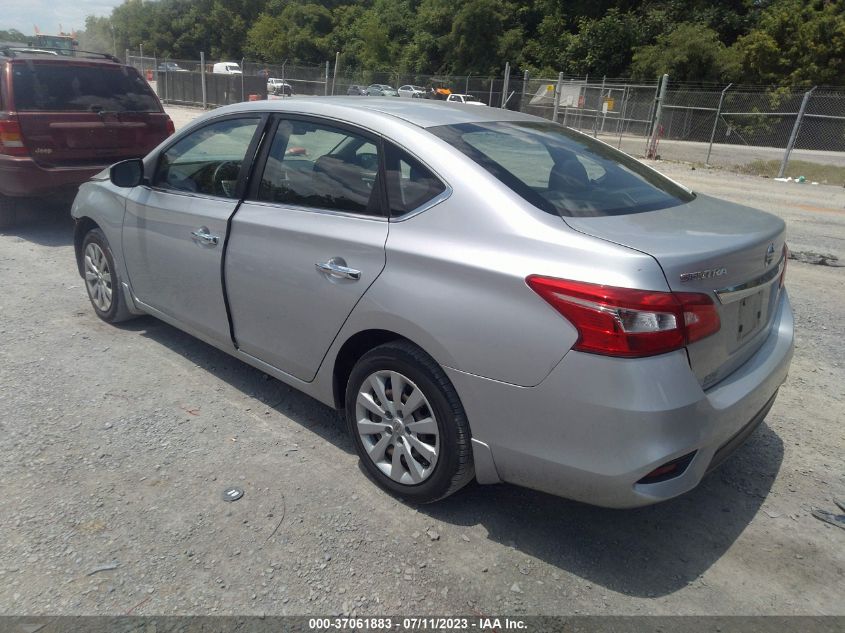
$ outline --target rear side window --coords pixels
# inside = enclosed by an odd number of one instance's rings
[[[445,191],[446,187],[431,171],[406,152],[391,144],[387,144],[385,158],[388,195],[392,217],[398,217],[417,209]]]
[[[533,205],[552,214],[575,217],[596,217],[637,213],[681,205],[693,199],[692,193],[632,158],[603,143],[554,123],[514,122],[488,122],[435,127],[428,130],[469,157]]]
[[[261,201],[370,215],[383,216],[378,182],[379,164],[379,150],[374,142],[365,137],[346,130],[328,125],[296,120],[280,120],[269,153],[259,186],[258,197]]]
[[[15,109],[19,111],[134,112],[161,112],[159,102],[146,81],[132,68],[115,65],[102,65],[92,66],[45,62],[23,61],[12,65],[14,103]]]

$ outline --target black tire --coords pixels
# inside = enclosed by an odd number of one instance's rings
[[[457,393],[442,368],[425,352],[408,341],[387,343],[375,348],[363,355],[354,366],[347,384],[345,403],[347,425],[364,469],[379,486],[391,493],[418,503],[431,503],[455,493],[475,477],[468,421]],[[401,373],[419,388],[428,402],[436,421],[440,440],[438,457],[432,471],[421,483],[405,484],[393,480],[378,467],[368,455],[357,429],[356,406],[359,390],[367,378],[378,371],[393,371]]]
[[[114,258],[107,239],[99,228],[93,228],[83,238],[81,253],[83,272],[83,278],[90,302],[97,316],[104,321],[114,324],[131,319],[136,317],[128,310],[122,290],[121,279],[115,265]],[[97,245],[102,252],[106,259],[110,276],[111,299],[108,307],[104,308],[98,304],[86,279],[86,252],[91,244]]]

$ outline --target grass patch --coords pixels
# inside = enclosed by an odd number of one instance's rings
[[[808,182],[815,181],[824,184],[845,185],[845,167],[798,160],[791,160],[788,165],[785,176],[795,179],[803,175]],[[781,160],[756,160],[744,165],[737,165],[734,170],[741,173],[772,178],[778,176]]]

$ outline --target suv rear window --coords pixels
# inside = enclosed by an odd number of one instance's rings
[[[121,112],[161,112],[159,102],[147,83],[134,69],[122,66],[96,65],[79,65],[67,63],[50,63],[27,61],[12,65],[14,106],[17,111],[92,111]]]
[[[688,202],[695,197],[692,193],[627,155],[603,143],[554,123],[530,122],[485,122],[434,127],[428,129],[476,162],[533,205],[551,214],[575,217],[589,217],[631,214],[676,206]]]

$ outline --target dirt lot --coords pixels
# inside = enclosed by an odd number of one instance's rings
[[[332,410],[163,323],[148,317],[114,328],[95,318],[73,263],[72,223],[61,215],[0,233],[0,478],[0,614],[338,614],[458,613],[587,614],[845,614],[845,532],[810,516],[813,506],[834,511],[833,497],[845,498],[845,319],[845,269],[790,261],[787,280],[796,315],[797,347],[791,374],[766,422],[736,454],[695,491],[662,505],[631,511],[604,510],[509,486],[472,486],[447,501],[428,507],[407,506],[376,489],[362,473],[339,418]],[[845,191],[840,188],[789,184],[662,163],[663,171],[701,191],[767,209],[787,219],[793,250],[829,253],[845,260]],[[243,487],[246,495],[236,503],[223,503],[221,493],[229,484]]]

